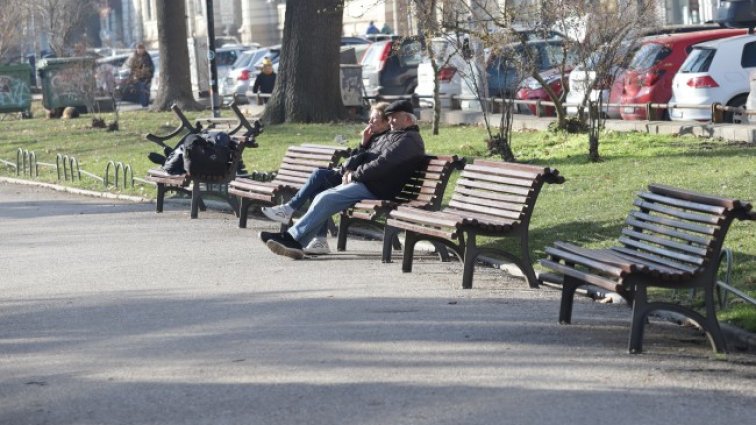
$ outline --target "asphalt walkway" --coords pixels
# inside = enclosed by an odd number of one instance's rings
[[[442,264],[429,257],[415,264],[415,272],[403,275],[399,263],[381,264],[378,242],[351,240],[348,252],[300,261],[272,255],[255,236],[260,230],[276,228],[272,223],[252,218],[248,229],[239,229],[233,215],[209,211],[190,221],[187,205],[169,204],[164,214],[155,214],[153,204],[83,197],[36,187],[0,184],[0,424],[163,424],[392,424],[722,424],[751,423],[756,415],[756,361],[752,355],[734,353],[722,358],[713,355],[705,339],[695,330],[654,321],[648,326],[643,355],[629,355],[626,351],[630,312],[626,306],[597,304],[583,298],[576,303],[573,326],[557,325],[558,292],[548,289],[530,290],[524,282],[491,269],[478,270],[473,290],[462,290],[459,263]]]
[[[441,264],[431,257],[416,263],[414,273],[403,274],[398,263],[381,264],[378,242],[352,240],[346,253],[297,261],[271,254],[255,236],[260,230],[276,228],[269,222],[252,219],[248,229],[239,229],[232,214],[202,212],[198,220],[189,220],[187,205],[168,204],[164,214],[155,214],[153,204],[83,197],[36,187],[0,183],[0,424],[163,424],[435,424],[670,424],[750,423],[756,415],[756,359],[748,354],[730,354],[725,360],[714,357],[703,337],[693,329],[652,322],[648,327],[644,354],[631,356],[625,352],[630,313],[626,306],[604,305],[582,300],[576,303],[573,326],[557,325],[558,293],[549,289],[529,290],[524,282],[488,268],[477,271],[474,290],[462,290],[459,263]]]

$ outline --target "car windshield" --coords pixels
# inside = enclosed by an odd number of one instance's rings
[[[252,59],[253,58],[256,51],[246,51],[241,54],[233,64],[231,69],[235,69],[240,67],[244,67],[249,64]]]
[[[236,61],[237,57],[237,51],[233,50],[228,51],[216,51],[216,65],[221,66],[225,66],[232,65]]]
[[[672,50],[664,45],[656,43],[648,43],[644,45],[637,51],[629,65],[628,68],[632,70],[644,70],[652,67],[671,54]]]
[[[707,72],[716,53],[716,49],[702,48],[694,48],[680,69],[680,73],[692,73]]]

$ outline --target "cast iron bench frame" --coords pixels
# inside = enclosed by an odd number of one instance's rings
[[[756,220],[751,204],[738,200],[714,196],[659,184],[649,184],[648,191],[639,193],[633,205],[638,208],[629,213],[619,239],[620,245],[606,249],[588,249],[560,241],[546,249],[547,259],[540,260],[541,264],[557,273],[541,273],[541,279],[545,281],[563,281],[559,318],[560,324],[569,324],[571,320],[574,295],[577,288],[586,285],[594,285],[621,295],[632,305],[631,329],[628,346],[629,353],[641,353],[644,329],[648,315],[653,311],[662,310],[675,312],[691,319],[704,330],[714,350],[721,353],[727,352],[726,343],[716,317],[714,296],[720,253],[729,227],[734,219]],[[648,302],[648,291],[650,287],[677,289],[689,288],[702,289],[705,302],[705,316],[689,307],[662,301]]]
[[[518,266],[523,273],[530,287],[538,288],[538,282],[530,259],[528,239],[530,219],[538,196],[544,183],[561,184],[564,180],[557,170],[545,167],[488,160],[476,160],[473,164],[466,164],[460,175],[448,206],[438,211],[427,211],[407,206],[401,206],[389,214],[387,226],[405,231],[405,245],[403,255],[402,271],[411,273],[415,246],[420,239],[443,244],[454,250],[464,263],[462,288],[468,289],[472,288],[475,262],[480,255],[489,252],[503,256]],[[513,238],[519,242],[519,256],[502,249],[477,246],[476,239],[479,235],[500,238]]]
[[[239,209],[235,204],[235,198],[228,196],[225,186],[231,180],[235,178],[237,168],[242,156],[245,147],[257,147],[255,137],[262,131],[259,122],[251,125],[235,103],[229,105],[237,118],[236,120],[207,118],[198,120],[193,126],[176,104],[170,107],[180,120],[180,125],[169,134],[161,136],[150,133],[144,136],[149,140],[163,147],[169,147],[165,142],[186,132],[190,134],[199,134],[204,132],[217,131],[219,125],[226,126],[234,147],[232,159],[224,176],[191,176],[187,173],[181,174],[170,174],[161,168],[148,170],[146,180],[155,183],[157,187],[156,212],[162,214],[166,192],[184,193],[191,196],[191,210],[190,217],[195,220],[198,216],[198,210],[206,210],[202,197],[203,194],[208,195],[219,196],[226,200],[235,212]],[[206,190],[200,188],[205,184]]]

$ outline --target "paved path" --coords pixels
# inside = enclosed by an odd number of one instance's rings
[[[595,304],[583,299],[576,304],[574,326],[557,326],[557,291],[528,289],[524,283],[484,268],[476,276],[476,290],[462,291],[459,264],[440,264],[431,258],[417,263],[413,274],[402,274],[399,264],[381,264],[377,242],[351,242],[349,253],[296,262],[270,254],[256,238],[257,231],[276,227],[262,220],[250,220],[250,229],[238,229],[233,215],[207,212],[190,221],[187,206],[170,205],[162,215],[154,214],[154,205],[82,197],[26,186],[0,185],[0,425],[39,424],[209,424],[432,424],[750,424],[756,416],[756,360],[750,355],[732,354],[724,361],[714,358],[703,338],[691,330],[654,322],[649,326],[644,355],[626,355],[629,311],[625,306]]]

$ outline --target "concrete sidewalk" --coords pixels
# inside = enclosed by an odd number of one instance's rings
[[[428,258],[416,263],[412,274],[402,274],[399,263],[381,264],[378,242],[350,240],[350,251],[297,262],[271,254],[256,236],[257,232],[278,227],[269,222],[251,219],[248,229],[239,229],[233,215],[209,211],[190,221],[187,206],[167,205],[165,214],[155,214],[153,204],[89,198],[27,186],[0,183],[0,424],[265,424],[663,424],[751,423],[756,414],[756,363],[752,355],[729,354],[724,361],[712,355],[708,343],[695,330],[654,322],[648,326],[643,355],[630,356],[626,351],[630,313],[626,306],[596,304],[584,299],[576,301],[573,326],[557,325],[558,292],[546,289],[530,290],[522,280],[509,278],[492,269],[479,269],[473,290],[461,290],[461,265]]]

